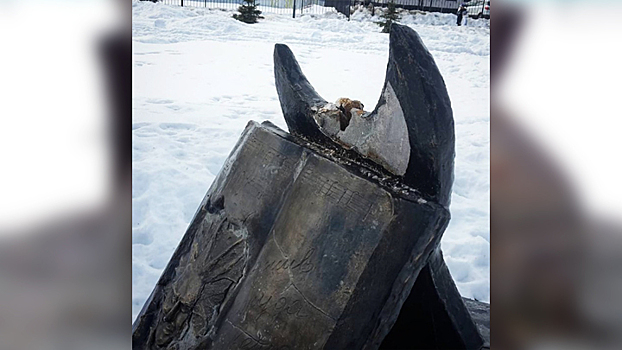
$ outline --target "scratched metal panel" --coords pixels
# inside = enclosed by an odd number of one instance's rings
[[[424,200],[407,200],[340,164],[302,146],[302,142],[271,126],[250,122],[207,194],[182,240],[133,326],[133,349],[337,349],[376,348],[393,325],[419,271],[439,242],[449,217],[446,208]]]
[[[292,186],[272,230],[254,267],[242,287],[227,317],[231,333],[223,329],[214,345],[218,349],[241,348],[252,338],[256,346],[280,348],[287,345],[292,349],[320,349],[324,346],[356,287],[360,277],[393,215],[391,196],[375,184],[352,175],[342,167],[314,155],[309,154],[296,181]]]
[[[300,158],[302,148],[275,135],[255,122],[250,122],[201,204],[193,220],[151,295],[133,325],[133,349],[186,349],[201,345],[221,323],[220,310],[235,298],[240,283],[259,253],[272,226],[288,187],[292,182],[296,163]]]

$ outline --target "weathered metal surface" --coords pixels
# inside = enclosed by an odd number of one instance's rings
[[[355,168],[329,160],[322,154],[304,147],[299,141],[270,125],[251,122],[209,191],[154,291],[134,323],[133,338],[134,349],[247,349],[336,349],[377,348],[397,317],[417,275],[437,246],[449,218],[447,209],[435,203],[396,193],[355,172]]]
[[[401,182],[417,189],[423,196],[444,206],[449,206],[453,176],[455,149],[453,114],[451,104],[443,78],[432,56],[417,33],[409,27],[393,23],[390,34],[389,56],[384,85],[379,101],[373,111],[353,113],[344,129],[339,111],[318,94],[304,75],[291,50],[285,45],[276,44],[274,55],[276,86],[285,120],[291,133],[320,144],[339,149],[344,148],[351,151],[343,153],[350,158],[360,157],[373,163],[391,175],[399,177]]]
[[[222,321],[219,310],[231,303],[244,275],[249,272],[261,250],[273,225],[288,187],[292,184],[296,163],[302,153],[301,147],[259,130],[253,123],[245,131],[200,206],[184,237],[177,248],[153,292],[133,325],[133,347],[141,349],[173,348],[176,343],[180,349],[190,348],[203,340],[211,330],[216,329]]]
[[[481,302],[463,297],[463,301],[469,312],[473,321],[476,325],[479,333],[483,339],[482,349],[490,349],[490,304]]]
[[[406,26],[394,25],[390,38],[390,52],[385,85],[376,109],[370,113],[363,112],[361,102],[342,98],[339,106],[327,104],[311,87],[287,45],[275,45],[275,82],[290,135],[270,124],[250,122],[211,187],[157,285],[133,325],[133,349],[285,349],[480,348],[484,342],[460,296],[443,261],[439,243],[449,220],[449,200],[453,178],[454,136],[452,111],[444,82],[433,59],[416,33]]]
[[[473,322],[471,312],[466,306],[458,291],[444,262],[439,247],[430,257],[429,262],[420,272],[408,298],[403,305],[398,318],[388,335],[384,339],[379,349],[478,349],[486,344],[482,336],[487,336],[489,345],[489,324],[485,330]],[[481,333],[487,329],[488,333]],[[485,321],[481,326],[486,326]]]

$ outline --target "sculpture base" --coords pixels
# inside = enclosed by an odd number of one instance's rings
[[[410,193],[383,186],[372,175],[365,177],[355,165],[337,161],[307,147],[304,142],[267,123],[250,122],[204,199],[158,283],[133,325],[133,349],[377,349],[391,329],[407,297],[436,298],[442,306],[457,305],[456,314],[448,314],[449,328],[466,348],[474,348],[480,338],[448,274],[437,249],[449,218],[448,209]],[[437,279],[421,285],[421,294],[412,294],[411,289],[422,269]]]

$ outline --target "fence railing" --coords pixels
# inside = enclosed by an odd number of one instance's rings
[[[393,0],[397,8],[401,8],[409,10],[417,10],[429,12],[454,13],[456,12],[461,2],[457,0]],[[390,0],[381,0],[377,1],[370,1],[375,6],[386,7],[389,1]],[[362,3],[366,4],[365,5],[369,4],[369,0]]]
[[[264,13],[281,14],[289,15],[295,17],[304,14],[321,14],[334,11],[334,7],[340,12],[349,17],[352,0],[256,0],[257,8]],[[230,10],[237,10],[242,3],[242,0],[159,0],[158,2],[171,5],[194,7],[200,7]]]
[[[263,13],[284,14],[294,17],[304,14],[321,14],[336,10],[349,18],[353,7],[359,5],[383,7],[387,6],[389,0],[380,0],[376,1],[366,0],[256,0],[257,6]],[[460,5],[461,1],[455,0],[393,0],[397,7],[412,10],[418,10],[430,12],[455,13]],[[147,0],[167,4],[181,6],[213,8],[228,10],[236,10],[242,4],[242,0]]]

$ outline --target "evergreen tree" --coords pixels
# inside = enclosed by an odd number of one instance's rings
[[[384,33],[390,33],[391,24],[400,20],[400,16],[396,9],[395,4],[392,0],[388,3],[387,10],[380,16],[383,20],[376,23],[383,28],[382,31]]]
[[[261,16],[261,11],[257,9],[256,0],[244,0],[244,3],[238,8],[239,14],[234,14],[232,17],[240,21],[251,24],[256,23],[258,19],[262,19],[265,17]]]

